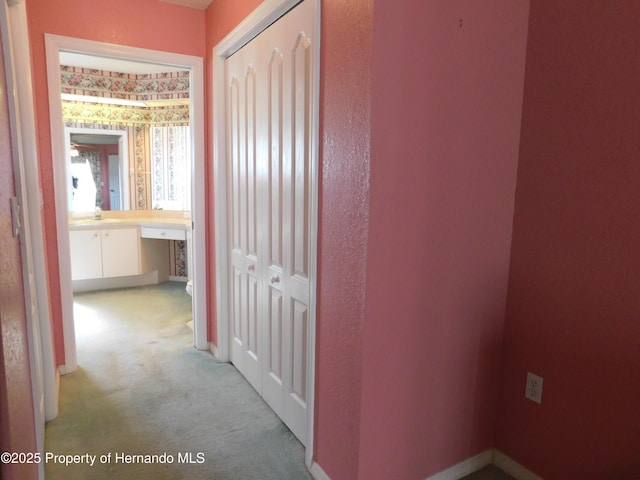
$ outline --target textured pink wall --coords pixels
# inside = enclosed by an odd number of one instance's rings
[[[19,240],[12,237],[11,215],[9,206],[10,198],[15,195],[13,167],[4,65],[2,51],[2,39],[0,38],[0,240],[0,252],[0,452],[36,452],[35,426],[34,422],[26,320],[23,286],[21,258]],[[37,479],[36,464],[5,464],[3,461],[0,465],[0,477],[8,480]]]
[[[212,101],[213,95],[213,50],[218,43],[258,6],[262,3],[262,0],[213,0],[207,9],[205,18],[206,56],[207,66],[205,71],[206,99],[206,117],[208,121],[207,132],[209,139],[206,144],[208,163],[207,182],[208,228],[209,237],[210,241],[207,250],[210,254],[208,261],[208,278],[209,292],[207,296],[208,310],[211,314],[208,329],[210,340],[217,345],[217,324],[215,316],[216,308],[216,287],[215,276],[216,268],[214,251],[215,227],[214,202],[215,194],[212,180],[213,160],[213,152],[212,148],[213,140],[213,105]]]
[[[504,366],[497,447],[547,480],[637,478],[640,472],[638,403],[640,398],[640,283],[639,222],[640,137],[637,130],[640,107],[638,47],[640,40],[640,4],[634,1],[586,2],[576,0],[560,2],[532,2],[523,111],[522,132],[505,337]],[[522,398],[527,370],[545,378],[541,406]]]
[[[371,179],[362,370],[362,398],[359,469],[358,479],[423,479],[493,446],[518,153],[528,13],[528,1],[496,0],[477,2],[443,0],[424,2],[401,0],[393,2],[376,2],[374,27],[371,141]]]
[[[55,336],[56,357],[59,364],[64,363],[64,349],[62,337],[62,316],[61,312],[55,217],[53,178],[54,165],[52,165],[44,38],[44,33],[49,33],[98,41],[204,57],[205,33],[204,12],[153,0],[112,0],[104,4],[82,0],[26,0],[31,42],[37,127],[39,132],[38,147],[41,179],[44,203],[45,233],[48,247],[47,254],[49,285],[52,304],[52,319]]]
[[[370,125],[373,0],[345,1],[324,0],[322,4],[321,109],[321,164],[318,278],[316,376],[316,438],[315,459],[332,480],[351,480],[357,478],[359,447],[361,388],[361,361],[368,218]]]

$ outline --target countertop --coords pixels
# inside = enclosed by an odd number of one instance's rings
[[[146,216],[138,217],[130,216],[132,217],[114,218],[107,217],[100,219],[96,219],[92,217],[88,218],[75,218],[69,219],[69,230],[100,229],[118,227],[124,227],[137,226],[187,230],[191,229],[191,218],[185,218],[151,217]]]

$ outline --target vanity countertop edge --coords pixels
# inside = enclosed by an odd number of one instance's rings
[[[191,230],[191,219],[187,218],[155,218],[143,217],[141,218],[111,218],[95,219],[91,218],[87,219],[70,219],[68,225],[69,230],[102,229],[107,229],[117,227],[129,227],[133,226],[162,228],[167,229]]]

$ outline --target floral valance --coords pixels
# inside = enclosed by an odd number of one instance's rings
[[[130,74],[89,69],[77,67],[61,66],[61,81],[62,93],[78,95],[124,99],[143,101],[184,99],[189,97],[189,72],[185,71],[151,74]]]

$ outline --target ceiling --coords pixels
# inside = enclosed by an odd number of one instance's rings
[[[159,0],[166,2],[189,7],[203,10],[207,8],[212,1],[213,0]]]

